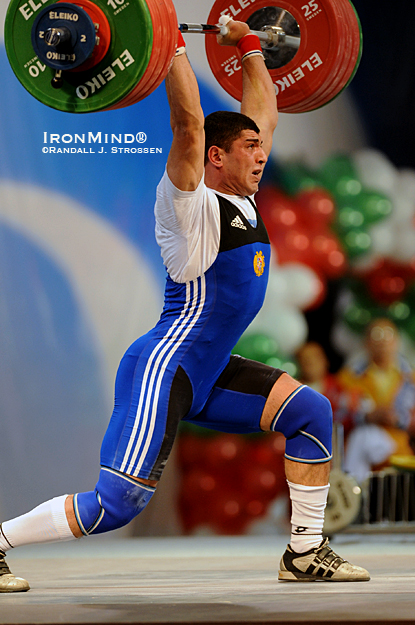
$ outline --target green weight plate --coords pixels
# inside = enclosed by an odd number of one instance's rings
[[[111,31],[111,42],[108,52],[98,64],[84,71],[69,71],[63,73],[63,86],[59,89],[55,89],[50,85],[55,72],[40,62],[33,49],[31,42],[31,29],[37,13],[45,6],[54,4],[51,0],[47,0],[42,4],[41,0],[12,0],[6,15],[5,28],[5,45],[10,64],[18,79],[31,95],[48,106],[65,112],[84,113],[102,110],[123,99],[138,83],[145,71],[150,58],[153,41],[153,28],[146,0],[95,0],[94,4],[100,8],[107,18]]]

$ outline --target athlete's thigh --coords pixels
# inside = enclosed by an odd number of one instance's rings
[[[238,356],[232,355],[228,365],[216,382],[211,394],[203,409],[200,413],[188,420],[201,426],[225,432],[248,433],[261,431],[260,423],[262,414],[269,395],[276,381],[285,373],[281,370]]]
[[[147,479],[156,480],[160,478],[173,444],[178,424],[190,407],[192,396],[191,387],[188,379],[181,367],[171,361],[166,368],[161,367],[156,358],[157,352],[155,346],[160,339],[147,335],[132,345],[121,360],[117,374],[114,409],[101,449],[101,464],[132,476]]]

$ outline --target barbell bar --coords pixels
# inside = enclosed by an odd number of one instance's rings
[[[46,0],[11,0],[5,21],[5,46],[11,66],[17,77],[29,93],[48,106],[67,112],[80,113],[121,108],[136,103],[154,91],[166,76],[176,50],[178,21],[172,0],[77,0],[73,2]],[[242,75],[240,59],[230,46],[220,46],[211,34],[220,33],[221,16],[226,15],[247,22],[252,32],[259,36],[266,63],[275,87],[280,111],[296,113],[314,110],[335,98],[349,83],[356,71],[361,56],[362,38],[358,16],[350,0],[216,0],[205,24],[179,23],[181,32],[206,34],[205,45],[209,64],[220,85],[239,101],[242,96]],[[86,38],[90,49],[80,61]],[[68,44],[68,31],[72,42]]]
[[[261,31],[251,30],[251,33],[258,36],[261,43],[261,47],[269,49],[281,46],[287,46],[295,49],[299,49],[301,38],[299,37],[294,37],[286,34],[281,27],[273,25],[265,25]],[[208,24],[184,23],[179,23],[179,30],[183,33],[196,33],[208,35],[211,34],[221,34],[223,29],[219,26]]]

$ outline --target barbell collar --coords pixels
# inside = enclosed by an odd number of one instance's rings
[[[262,46],[268,49],[275,47],[287,46],[296,49],[300,47],[301,37],[295,36],[287,35],[283,29],[279,26],[266,25],[261,28],[261,31],[251,31],[259,36]]]
[[[70,40],[71,38],[71,33],[68,29],[62,26],[58,28],[53,27],[46,30],[44,37],[46,44],[53,47],[56,47]]]
[[[279,27],[267,25],[260,31],[251,31],[251,33],[258,36],[260,40],[262,48],[271,49],[269,48],[287,46],[298,50],[301,41],[300,37],[292,36],[288,35]],[[221,27],[219,26],[208,24],[184,23],[179,23],[179,29],[182,33],[215,34],[221,34]]]

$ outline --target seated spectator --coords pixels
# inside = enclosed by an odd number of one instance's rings
[[[388,465],[391,454],[412,455],[410,436],[415,430],[415,374],[407,362],[399,353],[399,334],[395,325],[386,318],[379,318],[371,323],[367,329],[365,343],[366,355],[342,370],[338,375],[340,383],[348,388],[362,393],[366,396],[368,403],[364,423],[355,428],[349,436],[345,460],[345,469],[361,483],[368,476],[371,470],[376,470]]]

